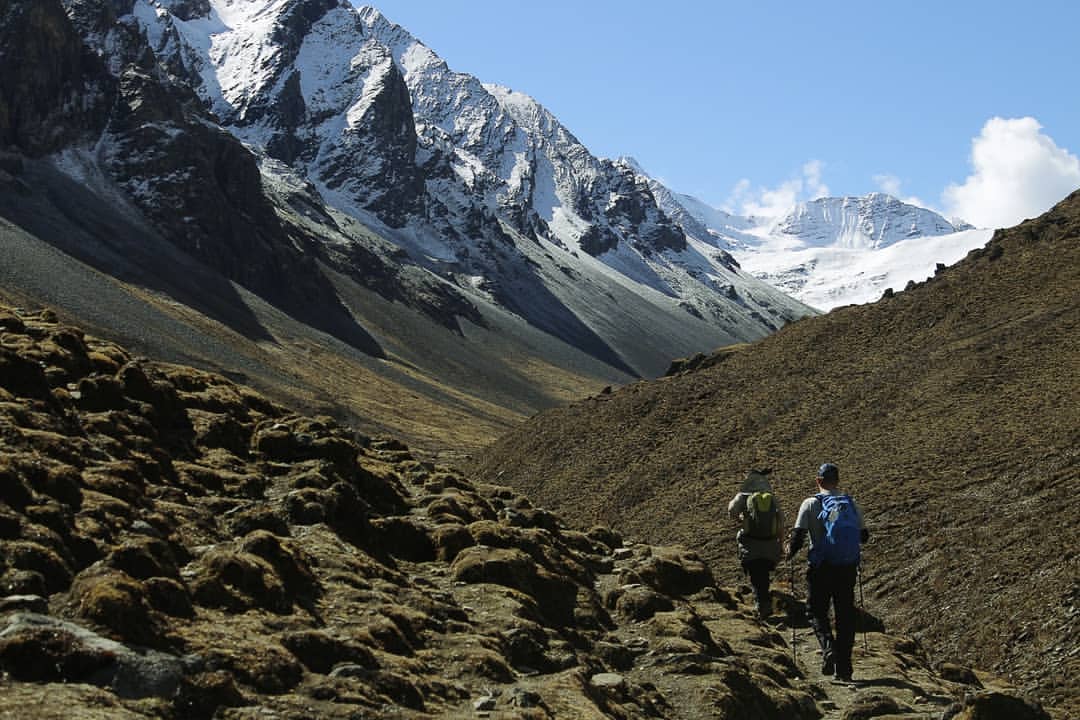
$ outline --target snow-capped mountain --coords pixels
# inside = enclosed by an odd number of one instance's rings
[[[882,248],[910,238],[942,235],[974,229],[966,223],[951,223],[932,211],[905,203],[887,194],[875,192],[862,197],[830,197],[799,203],[785,215],[774,222],[770,228],[770,236],[793,237],[806,246],[851,248],[855,249]]]
[[[843,305],[870,302],[880,298],[886,290],[901,290],[912,282],[919,282],[935,275],[939,265],[949,265],[989,241],[992,231],[975,229],[967,223],[949,221],[933,211],[906,203],[881,192],[857,197],[827,197],[797,204],[779,218],[745,218],[715,209],[694,198],[655,187],[654,192],[670,217],[687,216],[705,230],[718,246],[730,250],[744,270],[772,284],[813,307],[825,311]]]
[[[676,326],[689,317],[707,323],[724,335],[742,339],[757,338],[808,312],[807,308],[740,271],[728,254],[705,237],[695,238],[659,207],[648,179],[626,163],[595,158],[554,116],[528,96],[452,71],[443,59],[373,7],[354,8],[343,0],[138,0],[130,10],[161,64],[190,85],[225,128],[261,156],[264,176],[294,176],[311,183],[321,201],[365,223],[408,252],[411,261],[453,280],[459,291],[483,296],[567,340],[565,332],[550,322],[552,309],[531,305],[546,293],[579,320],[596,312],[595,284],[617,284],[634,289]],[[557,274],[564,268],[589,280],[552,291],[531,257],[537,248]],[[591,332],[610,330],[609,323],[584,320]]]
[[[818,277],[829,268],[851,283],[851,262],[843,252],[877,250],[959,229],[932,213],[880,194],[806,202],[774,222],[728,214],[666,188],[630,159],[596,158],[547,110],[529,96],[454,71],[435,52],[372,7],[355,8],[345,0],[64,0],[64,7],[85,46],[99,59],[97,101],[115,108],[101,127],[85,129],[86,141],[59,148],[57,166],[85,183],[94,178],[156,224],[173,243],[233,279],[329,329],[349,325],[359,312],[342,301],[318,269],[318,261],[385,296],[415,306],[444,326],[460,330],[460,319],[482,324],[486,307],[522,319],[536,329],[631,374],[660,373],[670,357],[736,341],[756,339],[811,311],[803,301],[825,308],[848,301],[851,294]],[[858,285],[876,290],[891,274],[875,269]]]

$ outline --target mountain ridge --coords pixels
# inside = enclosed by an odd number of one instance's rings
[[[686,247],[682,235],[655,204],[647,188],[617,165],[593,157],[555,118],[529,97],[486,88],[476,78],[452,71],[443,59],[373,8],[350,9],[347,3],[303,4],[313,21],[287,31],[289,53],[274,51],[269,20],[299,6],[288,2],[260,5],[267,17],[261,25],[228,27],[208,40],[189,40],[189,49],[211,44],[205,63],[229,91],[219,98],[213,82],[203,82],[198,90],[235,134],[308,175],[322,195],[360,219],[380,222],[422,262],[424,253],[499,283],[498,260],[477,247],[476,235],[503,242],[502,221],[529,238],[598,257],[619,247],[619,256],[611,267],[674,297],[711,322],[725,324],[732,313],[745,313],[739,303],[732,304],[716,286],[748,284],[700,252],[681,256]],[[768,331],[806,311],[764,285],[752,284],[743,299]],[[245,78],[232,69],[230,58],[260,53],[272,58],[263,74]],[[249,113],[254,97],[262,107],[293,108],[290,112]],[[348,162],[343,154],[370,158],[362,163]],[[379,112],[368,117],[365,108],[379,102]],[[184,24],[174,18],[155,16],[166,24]],[[702,278],[702,267],[717,279]],[[404,97],[411,98],[411,119]],[[378,204],[385,197],[394,207]]]

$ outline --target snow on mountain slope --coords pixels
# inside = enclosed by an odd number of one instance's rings
[[[654,181],[654,193],[671,217],[688,216],[708,233],[709,241],[730,251],[744,270],[823,312],[842,305],[870,302],[879,298],[886,289],[901,290],[911,282],[921,282],[934,274],[939,264],[950,265],[988,241],[993,231],[975,229],[963,222],[951,222],[930,210],[905,203],[881,192],[858,197],[831,197],[800,203],[779,218],[745,218],[716,209],[691,196],[676,194]]]
[[[454,292],[497,303],[535,325],[558,333],[575,324],[551,320],[569,311],[592,333],[605,326],[590,310],[611,284],[633,289],[672,324],[707,322],[721,335],[751,340],[805,314],[809,309],[759,280],[768,280],[796,298],[822,309],[871,298],[887,287],[918,280],[983,240],[933,213],[879,193],[853,198],[825,198],[800,204],[780,219],[747,218],[727,213],[665,187],[630,159],[608,160],[595,157],[552,114],[527,95],[454,71],[431,49],[372,7],[353,8],[346,0],[132,0],[130,17],[145,36],[165,72],[193,89],[227,129],[262,157],[263,173],[291,175],[311,184],[317,199],[356,218],[403,249],[409,260],[455,286]],[[522,277],[541,287],[550,281],[524,243],[544,247],[543,256],[567,255],[559,265],[590,279],[572,293],[529,292],[530,304],[521,302]],[[84,27],[86,38],[113,64],[132,61],[136,47],[116,58],[117,32]],[[912,244],[912,239],[953,235],[954,239]],[[864,257],[896,245],[902,248],[879,257]],[[897,262],[896,270],[885,273],[884,261]]]
[[[917,237],[897,241],[882,248],[848,247],[840,245],[788,249],[749,251],[738,255],[744,269],[798,298],[809,305],[824,311],[844,305],[872,302],[880,298],[886,289],[902,290],[911,282],[920,282],[934,275],[938,264],[948,266],[962,259],[969,251],[984,246],[993,234],[993,230],[967,230],[944,235]]]
[[[650,190],[663,211],[690,235],[702,241],[710,242],[720,248],[731,250],[744,247],[758,245],[759,239],[753,233],[758,221],[754,218],[738,216],[710,206],[691,196],[674,192],[652,177],[632,159],[622,160],[635,168],[638,173],[648,179]]]

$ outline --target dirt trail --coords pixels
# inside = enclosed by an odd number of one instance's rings
[[[980,689],[1016,692],[1001,681],[965,668],[945,665],[935,668],[928,653],[916,640],[875,631],[858,631],[853,656],[853,681],[845,682],[821,673],[822,656],[816,637],[803,616],[804,589],[799,590],[798,600],[792,595],[790,583],[784,582],[773,589],[774,599],[782,610],[767,622],[784,637],[787,647],[823,714],[823,720],[839,720],[850,717],[940,718],[955,713],[966,696]]]

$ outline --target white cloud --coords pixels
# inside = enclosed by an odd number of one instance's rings
[[[961,218],[979,227],[993,228],[1013,226],[1024,219],[1039,215],[1080,186],[1080,160],[1066,149],[1058,147],[1050,137],[1041,132],[1042,126],[1032,117],[1013,119],[995,117],[986,122],[980,135],[972,140],[971,162],[973,171],[962,184],[950,184],[941,195],[948,215]]]
[[[904,196],[902,189],[903,180],[892,174],[886,173],[873,176],[873,181],[881,191],[898,199],[908,204],[929,209],[934,209],[916,196]]]
[[[822,170],[825,164],[818,160],[812,160],[804,164],[802,170],[804,179],[807,186],[807,198],[811,200],[829,196],[829,188],[822,182]]]
[[[798,202],[829,196],[829,189],[822,179],[823,162],[816,160],[810,160],[803,165],[798,176],[790,179],[773,188],[754,188],[749,180],[744,178],[737,182],[724,206],[725,210],[746,216],[767,217],[779,217]]]
[[[901,180],[897,176],[889,174],[880,174],[873,177],[875,183],[881,191],[895,197],[899,197],[901,193]]]

